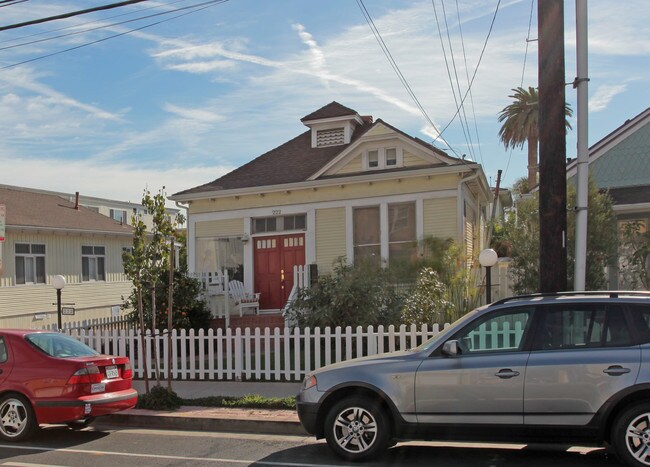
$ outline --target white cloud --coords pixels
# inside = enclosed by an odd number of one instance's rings
[[[624,92],[626,88],[626,85],[602,85],[604,86],[599,86],[594,94],[589,100],[588,108],[590,112],[598,112],[606,109],[609,104],[615,96]]]
[[[208,110],[184,108],[169,103],[164,106],[165,111],[175,114],[185,119],[209,123],[223,121],[224,117]]]

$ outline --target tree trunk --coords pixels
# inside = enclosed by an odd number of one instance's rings
[[[160,385],[159,365],[158,354],[158,336],[156,318],[156,307],[155,302],[156,298],[155,289],[156,285],[155,282],[152,285],[152,298],[151,296],[152,304],[151,308],[152,310],[152,333],[153,337],[152,354],[154,373],[157,385]]]
[[[148,368],[146,356],[146,344],[145,340],[146,332],[144,324],[143,310],[142,291],[141,287],[137,287],[137,297],[138,315],[140,328],[141,342],[141,353],[140,358],[142,362],[144,374],[145,388],[145,393],[148,394],[149,392],[149,385]]]

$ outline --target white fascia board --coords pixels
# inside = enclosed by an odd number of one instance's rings
[[[31,226],[7,225],[7,230],[36,231],[47,233],[57,233],[59,234],[64,233],[68,234],[93,235],[113,236],[120,237],[133,237],[133,233],[123,232],[119,232],[96,230],[77,229]]]
[[[238,189],[222,190],[218,190],[207,192],[196,193],[170,197],[169,199],[181,202],[209,199],[213,199],[264,193],[269,193],[303,189],[320,188],[356,183],[377,182],[399,178],[404,179],[448,174],[453,173],[461,173],[470,172],[480,167],[478,164],[459,164],[454,166],[440,167],[400,171],[395,171],[379,173],[374,172],[362,175],[327,179],[328,180],[313,180],[289,184],[250,187]]]
[[[650,213],[650,203],[639,203],[637,204],[613,205],[613,211],[617,214],[628,214],[643,213],[647,214]]]

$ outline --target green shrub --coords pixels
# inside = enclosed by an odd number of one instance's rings
[[[295,397],[277,398],[268,398],[253,394],[249,394],[242,397],[222,396],[214,396],[187,400],[183,400],[183,404],[189,406],[216,407],[229,407],[246,408],[269,409],[284,409],[293,410],[297,407]]]
[[[136,408],[152,410],[176,410],[183,404],[183,400],[174,392],[167,389],[159,385],[155,385],[147,394],[139,395]]]
[[[402,322],[406,324],[415,324],[419,325],[426,324],[431,325],[437,323],[443,323],[449,316],[453,308],[452,303],[448,300],[449,292],[447,287],[440,280],[438,273],[431,268],[425,267],[419,272],[415,289],[406,300],[402,313]]]

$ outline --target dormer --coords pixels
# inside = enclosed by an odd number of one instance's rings
[[[329,104],[306,116],[301,119],[302,123],[311,129],[311,148],[321,148],[349,144],[356,126],[363,124],[368,117],[361,117],[357,112],[334,101]]]

